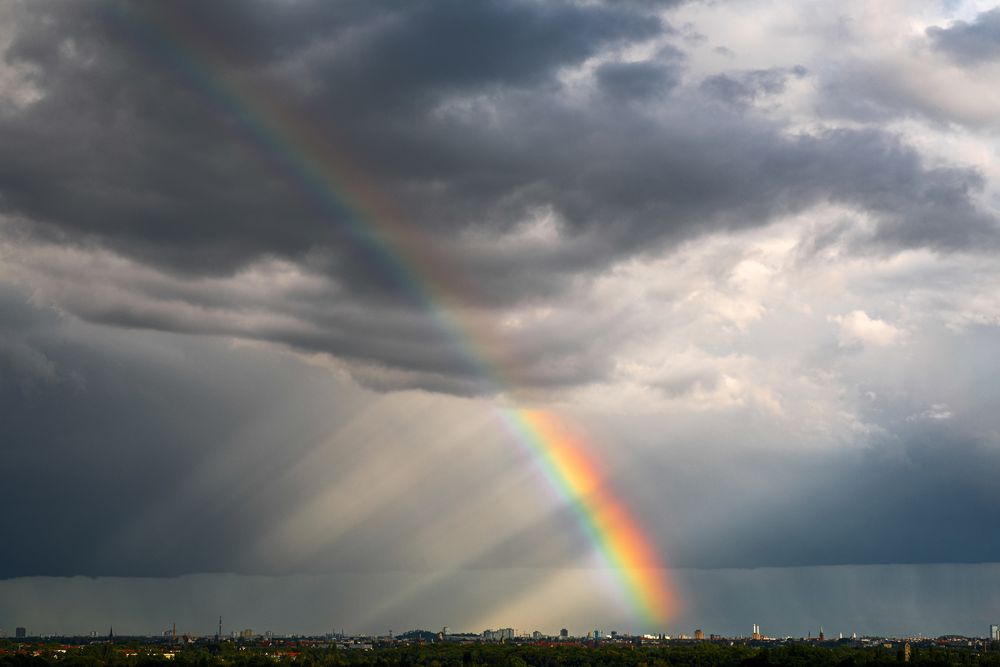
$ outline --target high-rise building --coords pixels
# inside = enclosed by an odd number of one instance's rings
[[[17,627],[15,630],[15,638],[22,639],[27,636],[26,629],[23,627]]]
[[[482,634],[484,639],[492,641],[509,641],[513,639],[514,635],[514,628],[502,628],[495,630],[487,629]]]
[[[1000,641],[1000,626],[994,624],[990,626],[990,634],[989,636],[991,640],[996,641]]]
[[[559,634],[560,638],[564,639],[568,638],[568,631],[566,628],[562,628]]]
[[[702,629],[696,629],[694,635],[694,639],[697,640],[704,640],[704,633]]]

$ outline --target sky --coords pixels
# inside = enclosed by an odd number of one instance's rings
[[[748,634],[753,623],[775,636],[863,632],[983,635],[1000,617],[1000,381],[1000,6],[963,0],[861,2],[585,0],[418,0],[6,1],[0,7],[0,501],[6,519],[0,559],[0,630],[24,624],[31,632],[163,632],[213,633],[220,613],[229,629],[377,633],[422,628],[661,632]],[[509,419],[524,408],[558,419],[652,552],[675,604],[659,618],[644,614],[567,491]]]

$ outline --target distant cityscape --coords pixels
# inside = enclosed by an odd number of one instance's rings
[[[397,633],[390,630],[383,634],[348,634],[341,630],[319,635],[261,632],[248,628],[223,632],[222,617],[214,633],[202,634],[186,632],[179,633],[175,624],[161,633],[153,635],[116,635],[113,627],[103,633],[94,630],[85,635],[73,634],[33,634],[24,626],[15,627],[12,635],[0,627],[0,640],[22,640],[26,643],[60,641],[72,646],[141,642],[153,646],[180,648],[225,643],[245,645],[279,645],[287,643],[325,648],[367,650],[382,646],[399,646],[436,643],[459,644],[522,644],[633,645],[654,646],[675,643],[695,643],[706,642],[733,645],[777,645],[805,643],[822,646],[852,646],[861,648],[881,645],[887,648],[904,645],[925,647],[940,646],[985,649],[1000,641],[1000,625],[991,623],[985,636],[944,635],[932,637],[922,635],[896,636],[863,635],[838,633],[835,637],[826,635],[822,627],[801,637],[766,632],[757,624],[751,624],[748,634],[731,636],[706,632],[699,628],[689,633],[631,634],[626,632],[594,630],[582,635],[572,634],[565,627],[556,634],[544,633],[538,630],[524,631],[509,627],[486,629],[480,632],[453,632],[446,626],[437,631],[413,630]]]
[[[152,636],[117,635],[112,627],[102,633],[94,631],[84,636],[33,636],[25,626],[15,627],[13,637],[0,638],[0,667],[189,667],[260,667],[276,663],[292,663],[306,667],[660,667],[675,665],[706,667],[765,665],[774,667],[812,665],[973,665],[983,667],[1000,667],[1000,637],[997,625],[989,625],[986,638],[951,635],[928,637],[920,635],[899,637],[843,635],[828,637],[822,628],[803,637],[777,636],[752,623],[747,634],[731,637],[696,629],[689,634],[633,634],[596,629],[578,636],[564,628],[555,634],[519,631],[512,627],[488,628],[478,632],[452,632],[448,627],[432,630],[389,631],[378,635],[351,635],[339,630],[319,635],[284,635],[244,628],[223,633],[221,618],[214,634],[179,633],[175,624]]]

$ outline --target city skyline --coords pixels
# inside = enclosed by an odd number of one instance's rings
[[[731,634],[747,624],[789,631],[972,634],[1000,619],[1000,414],[1000,124],[1000,6],[975,0],[714,3],[697,0],[418,0],[406,3],[347,0],[83,1],[0,2],[0,453],[6,473],[0,496],[17,534],[0,551],[0,627],[112,625],[124,633],[162,618],[247,617],[241,625],[321,631],[326,623],[377,627],[610,627],[638,635],[679,626]]]
[[[400,573],[384,582],[381,577],[362,577],[351,586],[336,576],[253,577],[198,575],[176,579],[121,579],[113,582],[85,579],[0,582],[0,628],[10,629],[17,623],[41,634],[103,635],[111,625],[122,635],[158,635],[176,616],[179,635],[214,636],[221,610],[225,635],[248,628],[284,634],[323,635],[333,630],[353,635],[385,635],[390,630],[451,628],[456,632],[478,632],[484,628],[513,627],[527,632],[538,630],[554,635],[567,626],[574,636],[585,636],[596,628],[636,635],[646,634],[693,635],[695,629],[728,637],[749,637],[755,624],[766,637],[815,637],[823,627],[829,638],[844,635],[899,637],[957,635],[986,638],[988,625],[998,620],[988,614],[1000,593],[1000,566],[986,565],[950,570],[944,566],[897,566],[802,568],[790,573],[785,569],[680,571],[676,578],[699,594],[689,594],[699,606],[660,628],[645,629],[624,610],[612,617],[602,608],[610,597],[607,590],[597,591],[554,619],[544,590],[519,605],[490,614],[483,586],[476,587],[477,578],[495,587],[492,577],[474,573],[443,584],[449,600],[428,611],[419,597],[394,609],[394,614],[331,617],[345,608],[365,608],[365,602],[392,599],[392,591],[414,579],[412,574]],[[543,588],[552,573],[508,572],[500,585],[530,576],[529,587]],[[805,605],[795,579],[809,579],[815,607]],[[29,595],[58,600],[54,606],[32,604]],[[579,577],[593,580],[600,572],[579,570]],[[796,621],[787,622],[788,607],[796,608]],[[465,597],[453,593],[465,588],[473,589]],[[930,575],[923,569],[938,569]]]
[[[223,632],[221,622],[215,632],[206,634],[187,631],[178,631],[176,622],[162,632],[115,634],[113,626],[105,633],[94,630],[88,633],[30,632],[22,626],[17,627],[12,636],[0,627],[0,640],[43,641],[57,639],[91,640],[95,643],[115,643],[137,638],[162,643],[179,645],[212,642],[291,640],[307,639],[312,640],[444,643],[453,642],[474,642],[495,643],[543,641],[548,643],[571,642],[627,642],[634,640],[669,642],[704,642],[737,641],[748,643],[812,642],[819,644],[832,644],[876,642],[883,640],[902,641],[926,641],[948,639],[962,639],[998,641],[997,624],[990,624],[987,632],[981,636],[950,633],[941,635],[907,634],[879,634],[859,632],[825,634],[823,628],[799,636],[778,632],[764,632],[759,624],[752,624],[750,632],[727,635],[714,632],[706,633],[701,627],[688,632],[679,630],[637,634],[597,628],[574,634],[564,627],[555,633],[509,627],[487,628],[483,630],[453,629],[446,626],[437,631],[419,628],[396,631],[348,633],[342,629],[334,629],[324,633],[282,632],[245,628]]]

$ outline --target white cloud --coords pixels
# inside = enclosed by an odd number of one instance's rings
[[[839,324],[839,344],[843,347],[850,347],[860,345],[869,345],[881,347],[895,345],[904,338],[905,332],[883,320],[869,317],[863,310],[855,310],[846,315],[830,316],[829,321]]]

